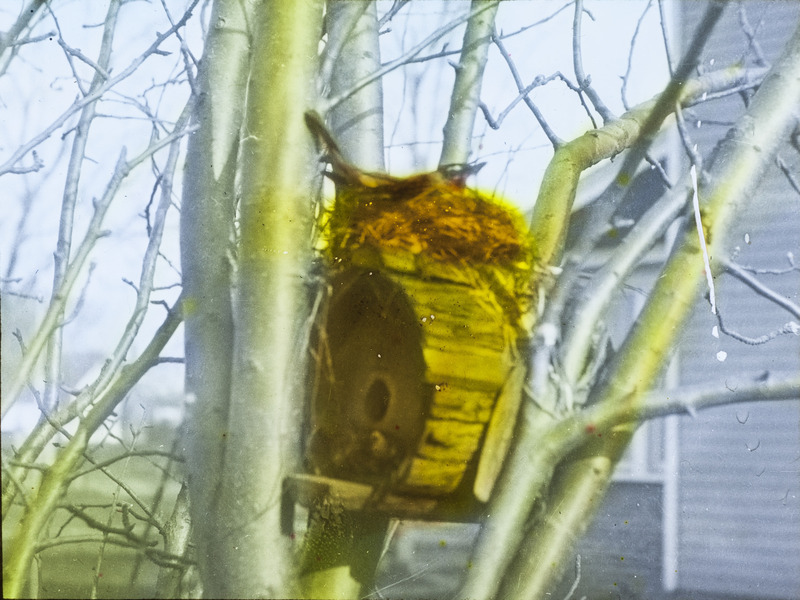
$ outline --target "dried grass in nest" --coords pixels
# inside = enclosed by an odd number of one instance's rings
[[[360,247],[370,247],[380,250],[403,250],[426,255],[434,260],[472,265],[479,264],[512,267],[528,262],[529,254],[524,223],[518,212],[456,182],[446,179],[437,172],[388,182],[372,187],[340,185],[337,191],[337,200],[327,225],[329,250],[334,257],[345,258],[352,251]]]

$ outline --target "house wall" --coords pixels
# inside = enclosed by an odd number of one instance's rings
[[[727,597],[791,599],[800,596],[800,402],[792,401],[727,406],[679,418],[671,446],[676,450],[675,471],[667,474],[675,491],[674,502],[666,503],[665,530],[674,543],[669,563],[675,572],[666,574],[681,598],[705,597],[704,593]],[[784,334],[763,345],[746,345],[727,336],[714,337],[711,332],[717,323],[707,301],[699,299],[679,350],[679,385],[708,384],[733,387],[744,383],[800,373],[800,337]],[[727,250],[737,263],[763,269],[784,270],[790,266],[789,253],[800,259],[800,195],[793,190],[780,170],[773,163],[729,234]],[[773,332],[794,317],[726,274],[715,280],[716,299],[726,327],[752,339]],[[800,2],[744,2],[745,10],[767,61],[775,61],[800,20]],[[745,109],[741,97],[733,96],[702,105],[686,113],[691,136],[703,154],[712,148]],[[721,68],[740,60],[748,42],[740,27],[738,5],[730,5],[707,45],[702,66],[707,69]],[[800,271],[757,275],[765,283],[797,304],[800,294]],[[678,7],[685,41],[705,10],[706,2],[679,2]],[[796,177],[800,174],[800,154],[787,144],[780,154]],[[745,61],[753,63],[752,52]]]
[[[800,442],[798,427],[798,402],[786,401],[728,407],[700,412],[696,419],[685,419],[680,430],[679,541],[678,580],[683,591],[706,591],[750,598],[799,598],[800,594],[800,509],[798,505],[798,465]]]
[[[611,486],[597,515],[580,541],[576,550],[576,566],[568,570],[559,587],[552,592],[551,598],[565,598],[577,580],[572,598],[589,598],[593,600],[653,600],[662,597],[661,571],[662,559],[662,484],[636,481],[616,481]],[[580,560],[580,579],[577,578],[577,556]]]

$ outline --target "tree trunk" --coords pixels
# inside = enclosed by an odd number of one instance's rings
[[[214,4],[202,63],[196,84],[198,93],[194,121],[200,128],[190,139],[187,152],[181,213],[181,255],[185,311],[186,392],[189,404],[186,458],[188,468],[194,543],[197,549],[198,567],[206,595],[215,596],[222,594],[225,575],[219,540],[225,520],[217,517],[228,427],[233,341],[233,322],[231,294],[234,241],[235,179],[250,55],[252,10],[246,3],[217,0]]]
[[[245,597],[286,597],[293,578],[290,540],[282,536],[280,525],[281,486],[284,476],[299,467],[299,425],[302,420],[305,373],[301,353],[301,331],[308,317],[309,268],[312,252],[313,203],[317,165],[302,114],[315,104],[317,52],[321,32],[322,0],[299,0],[292,2],[263,2],[256,8],[254,45],[242,146],[240,242],[234,330],[231,400],[218,509],[211,517],[219,521],[221,531],[215,542],[219,549],[221,579],[213,595]]]

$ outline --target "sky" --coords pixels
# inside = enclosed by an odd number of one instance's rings
[[[633,34],[640,17],[644,15],[637,38],[628,89],[628,98],[631,105],[648,99],[660,91],[668,80],[668,74],[657,6],[641,1],[616,1],[587,2],[586,7],[592,17],[584,16],[581,38],[584,70],[607,105],[616,115],[624,112],[620,93],[622,77],[626,72]],[[453,68],[444,61],[425,71],[424,65],[387,75],[384,85],[389,170],[399,172],[435,169],[441,146],[441,132],[445,121],[454,74]],[[543,173],[552,154],[552,148],[527,107],[521,102],[509,112],[499,131],[492,130],[480,113],[476,120],[472,160],[487,162],[475,181],[478,187],[496,192],[524,210],[531,208]],[[508,35],[504,43],[526,86],[538,76],[547,77],[559,71],[575,82],[572,60],[572,26],[574,11],[570,5],[559,13],[565,2],[502,2],[495,26],[500,35]],[[402,34],[382,37],[383,61],[388,60],[414,45],[453,15],[453,5],[464,12],[469,8],[468,3],[412,2],[411,11],[400,13],[395,26]],[[573,92],[557,82],[534,91],[531,96],[559,137],[566,140],[576,137],[592,126]],[[492,45],[480,97],[495,118],[516,98],[517,92],[512,76],[496,47]],[[463,29],[458,29],[447,39],[434,45],[433,50],[440,51],[444,42],[448,48],[459,48]],[[558,12],[553,18],[531,29],[515,35],[524,26],[547,18]],[[418,24],[422,12],[430,25],[423,30]],[[415,22],[416,26],[404,27],[405,22]]]
[[[5,289],[27,297],[3,295],[3,374],[5,383],[19,355],[17,342],[9,333],[16,328],[29,337],[51,293],[53,254],[75,115],[58,125],[58,118],[81,93],[75,79],[90,80],[93,71],[74,54],[68,57],[58,43],[58,31],[67,44],[89,57],[96,57],[108,3],[67,1],[55,4],[56,18],[44,12],[30,35],[40,41],[25,45],[0,79],[0,165],[17,149],[56,123],[35,150],[45,167],[33,173],[0,175],[0,275]],[[133,305],[134,293],[127,281],[137,282],[147,237],[144,213],[153,190],[153,165],[145,164],[131,174],[113,203],[103,226],[111,233],[98,244],[77,287],[84,290],[67,308],[73,318],[65,328],[65,361],[71,373],[70,386],[79,387],[90,382],[119,337]],[[73,245],[81,239],[92,215],[92,200],[102,195],[123,144],[131,158],[147,146],[153,129],[149,114],[173,122],[188,96],[187,83],[174,77],[184,67],[178,41],[171,39],[162,47],[167,53],[152,56],[97,107],[101,116],[90,138],[79,189]],[[631,105],[654,96],[668,80],[657,7],[642,1],[587,1],[581,35],[584,69],[603,99],[616,114],[622,114],[621,78],[626,72],[633,34],[641,17],[628,88]],[[388,170],[396,175],[436,168],[454,71],[445,59],[396,70],[383,79]],[[521,102],[511,110],[497,132],[478,114],[471,160],[486,162],[474,185],[497,193],[526,211],[531,208],[552,148],[526,106]],[[521,1],[501,3],[496,26],[525,83],[559,71],[574,82],[571,52],[573,9],[561,1]],[[111,62],[110,76],[120,73],[169,25],[165,5],[177,19],[187,0],[124,3]],[[469,2],[412,1],[386,28],[380,39],[383,62],[399,56],[453,16],[469,9]],[[555,81],[530,95],[558,135],[568,141],[592,126],[574,94]],[[510,72],[496,48],[492,47],[480,97],[496,118],[517,95]],[[155,285],[170,286],[179,283],[178,210],[170,211]],[[162,367],[139,392],[142,401],[155,394],[180,394],[182,380],[179,367]],[[202,18],[191,20],[183,38],[197,60],[202,54]],[[425,53],[460,48],[463,25],[432,45]],[[0,7],[0,31],[7,30],[25,3],[6,1]],[[132,348],[133,355],[143,348],[164,312],[154,310]],[[155,293],[153,298],[175,301],[177,286]],[[182,355],[182,339],[178,334],[165,353]],[[521,27],[556,14],[546,22],[520,33]],[[11,412],[2,427],[16,427],[18,417]],[[173,200],[180,205],[180,167]],[[34,159],[30,152],[18,164],[31,165]],[[381,14],[393,4],[384,0],[377,11]],[[207,18],[206,10],[197,10],[196,16]],[[165,151],[155,161],[163,166]]]

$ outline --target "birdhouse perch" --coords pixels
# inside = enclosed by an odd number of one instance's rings
[[[319,117],[310,113],[308,126],[321,142],[332,168],[328,174],[337,186],[333,210],[323,218],[326,247],[324,257],[329,292],[312,331],[315,382],[311,400],[306,452],[309,471],[327,481],[346,481],[367,486],[376,505],[413,504],[426,497],[428,506],[466,491],[485,501],[493,484],[515,419],[524,368],[517,363],[521,319],[528,309],[530,260],[523,222],[516,211],[464,185],[464,169],[452,169],[403,178],[361,171],[344,160]]]

